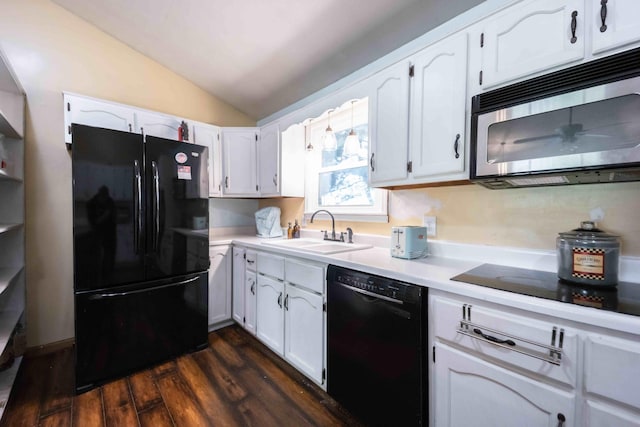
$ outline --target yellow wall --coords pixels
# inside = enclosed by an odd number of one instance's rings
[[[390,222],[384,224],[378,223],[336,222],[336,229],[343,230],[350,225],[356,233],[389,235],[391,226],[398,225],[422,225],[422,217],[426,214],[437,216],[437,235],[435,239],[454,242],[553,250],[557,233],[576,228],[581,220],[590,219],[591,212],[604,214],[604,219],[598,223],[599,227],[608,232],[620,235],[622,239],[622,255],[640,257],[640,182],[629,183],[601,184],[504,190],[489,190],[476,185],[472,185],[391,191],[389,200]],[[301,219],[304,209],[304,199],[272,199],[261,202],[260,207],[277,206],[281,208],[281,221],[284,226],[295,218]],[[315,221],[305,227],[316,229],[326,229],[327,221]]]
[[[26,206],[27,298],[28,346],[40,345],[74,337],[71,193],[71,160],[64,143],[62,91],[69,91],[226,126],[254,126],[255,121],[208,94],[191,83],[61,8],[48,0],[3,0],[0,10],[0,43],[27,94],[26,153]]]

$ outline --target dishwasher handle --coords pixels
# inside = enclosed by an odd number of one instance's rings
[[[375,293],[358,288],[354,287],[338,282],[334,282],[335,284],[354,292],[356,292],[374,298],[383,300],[402,305],[404,302],[400,300]]]

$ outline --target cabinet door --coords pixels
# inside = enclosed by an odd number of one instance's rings
[[[66,94],[64,95],[65,109],[65,142],[72,143],[71,124],[74,123],[114,130],[118,130],[132,133],[134,124],[134,109],[122,105],[94,99]]]
[[[369,101],[369,113],[370,147],[369,157],[370,169],[370,186],[380,186],[390,182],[403,180],[407,178],[407,168],[409,127],[409,63],[401,62],[382,71],[372,77],[372,88]]]
[[[595,54],[626,45],[640,40],[640,26],[638,19],[640,16],[640,3],[636,0],[615,0],[601,1],[591,0],[592,14],[592,23],[593,53]]]
[[[241,325],[245,325],[245,289],[246,285],[245,272],[245,250],[242,248],[234,247],[233,249],[232,274],[233,298],[232,311],[232,316],[235,321]]]
[[[258,134],[256,129],[250,128],[245,129],[222,129],[224,167],[223,194],[234,196],[255,196],[258,194],[256,169],[257,165],[257,145]]]
[[[584,0],[537,0],[514,5],[506,12],[488,20],[484,28],[482,70],[482,87],[487,89],[505,82],[580,60],[584,57],[584,27],[585,23]],[[572,30],[572,23],[575,23],[575,39]]]
[[[584,408],[584,425],[588,427],[640,427],[640,413],[630,411],[625,408],[614,406],[607,403],[600,402],[586,401]]]
[[[152,136],[179,141],[190,142],[190,135],[187,135],[187,139],[182,138],[180,129],[181,127],[182,120],[179,118],[163,114],[146,111],[135,111],[135,127],[136,131],[146,136]]]
[[[220,127],[202,123],[193,123],[193,142],[197,144],[209,147],[209,197],[218,197],[221,195],[222,173],[221,145],[220,136]]]
[[[260,340],[280,355],[284,355],[284,314],[283,310],[284,292],[284,283],[263,275],[258,275],[258,284],[257,297],[258,301],[257,336]]]
[[[559,425],[566,427],[575,425],[573,418],[575,407],[575,395],[508,370],[440,344],[436,344],[435,383],[434,391],[435,425],[442,426],[512,427],[522,425],[555,427]],[[563,418],[565,423],[558,423]]]
[[[248,270],[245,270],[245,306],[244,327],[250,332],[255,335],[256,333],[257,309],[257,286],[256,273]]]
[[[209,250],[210,263],[209,272],[209,296],[208,319],[208,324],[211,325],[231,319],[231,257],[227,255],[230,253],[228,244],[223,246],[212,246]]]
[[[280,189],[279,182],[280,178],[278,173],[279,169],[280,148],[280,132],[278,123],[261,128],[258,144],[258,183],[259,191],[261,196],[274,196],[279,195]]]
[[[284,303],[285,311],[285,357],[289,362],[318,383],[322,383],[323,357],[323,299],[321,295],[315,294],[297,287],[287,284]]]
[[[466,93],[467,35],[464,33],[427,48],[413,58],[414,74],[411,91],[411,116],[410,153],[413,177],[417,179],[448,173],[462,172],[464,168],[464,146]]]
[[[602,335],[590,334],[584,342],[584,390],[591,396],[599,396],[619,402],[635,408],[640,412],[640,394],[637,390],[640,379],[640,343],[637,336],[630,336],[631,339],[623,339]]]

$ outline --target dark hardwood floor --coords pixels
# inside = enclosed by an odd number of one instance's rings
[[[71,348],[34,358],[25,358],[19,371],[15,386],[1,422],[0,427],[31,426],[76,426],[80,427],[121,426],[307,426],[329,426],[360,425],[346,411],[325,393],[238,326],[233,325],[211,333],[209,337],[209,348],[190,354],[112,382],[77,396],[73,389],[73,353]]]

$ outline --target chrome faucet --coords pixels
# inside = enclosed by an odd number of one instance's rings
[[[335,229],[335,219],[333,215],[327,210],[321,209],[322,210],[318,210],[313,213],[310,219],[310,223],[313,223],[313,220],[316,214],[320,212],[325,212],[331,217],[332,225],[331,237],[329,238],[325,231],[324,240],[338,241],[341,240],[336,238]]]

